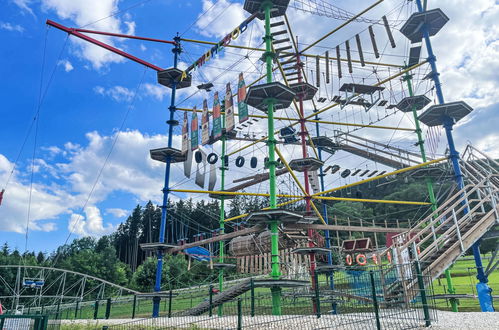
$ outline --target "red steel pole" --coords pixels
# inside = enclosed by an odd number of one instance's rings
[[[90,37],[78,31],[80,29],[70,28],[66,27],[60,24],[50,20],[46,20],[46,24],[66,32],[79,38],[89,42],[124,57],[155,70],[158,71],[163,71],[164,69],[134,56],[119,49],[109,45],[105,43]],[[114,35],[102,32],[97,34],[109,35]],[[137,37],[134,39],[138,39],[141,37]],[[97,33],[97,31],[92,32]],[[119,34],[115,36],[120,36]],[[131,35],[127,37],[132,37]]]

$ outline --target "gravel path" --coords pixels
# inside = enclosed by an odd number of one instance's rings
[[[243,316],[243,329],[331,329],[375,329],[375,325],[372,319],[372,314],[357,314],[331,315],[324,315],[319,319],[313,316],[304,316],[292,315],[279,317],[271,316],[256,316],[252,318],[248,316]],[[102,325],[110,325],[112,330],[112,325],[122,324],[121,329],[129,328],[134,329],[139,325],[157,327],[170,327],[189,328],[192,324],[202,329],[234,329],[237,324],[237,316],[215,317],[199,316],[182,317],[135,320],[125,319],[95,320],[62,320],[63,324],[83,324],[91,328],[102,330]],[[499,313],[457,313],[437,311],[438,321],[433,323],[430,329],[450,329],[454,330],[461,329],[499,329]],[[401,320],[384,318],[382,322],[382,329],[402,329]]]

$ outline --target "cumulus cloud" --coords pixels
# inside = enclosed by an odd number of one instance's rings
[[[124,209],[118,208],[109,208],[107,209],[106,210],[106,214],[110,214],[118,218],[122,218],[126,216],[129,212],[129,211]]]
[[[60,60],[58,63],[58,65],[62,66],[64,68],[65,72],[69,72],[73,70],[74,68],[70,61],[68,60]]]
[[[100,95],[105,96],[111,97],[114,100],[118,102],[129,102],[133,99],[134,95],[133,91],[125,87],[121,86],[114,86],[110,88],[105,88],[101,86],[98,86],[94,87],[94,92]]]
[[[70,1],[62,0],[42,0],[42,8],[47,11],[55,11],[59,18],[72,21],[79,27],[88,27],[94,29],[108,32],[133,34],[135,31],[135,22],[128,20],[123,21],[116,16],[111,15],[119,10],[119,0],[74,0]],[[97,46],[79,39],[73,38],[72,42],[77,45],[76,54],[81,57],[91,62],[94,69],[101,69],[105,64],[121,62],[125,59],[117,55]],[[111,45],[115,45],[114,39],[104,36],[96,35],[92,37]],[[107,18],[102,20],[103,16]]]
[[[93,206],[87,206],[84,211],[85,215],[73,213],[70,218],[68,225],[68,229],[69,231],[81,236],[100,236],[108,234],[112,232],[115,228],[110,224],[104,227],[103,219],[101,215],[100,211],[97,207]]]

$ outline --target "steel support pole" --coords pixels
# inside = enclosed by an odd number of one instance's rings
[[[491,289],[487,284],[488,280],[487,276],[484,271],[480,251],[480,240],[472,245],[472,248],[477,270],[477,278],[479,282],[477,285],[478,297],[482,311],[493,311]],[[458,185],[459,189],[463,189],[464,184],[463,176],[459,164],[459,154],[455,147],[452,132],[454,121],[451,117],[445,116],[443,125],[446,133],[449,151],[449,155],[454,171],[455,179]],[[431,77],[434,82],[437,97],[440,105],[445,103],[442,89],[436,62],[436,58],[433,51],[427,26],[423,25],[422,30],[424,41],[427,49],[428,57],[428,62],[430,65],[432,70]],[[423,12],[426,10],[427,0],[423,7],[421,0],[416,0],[417,7],[419,12]],[[468,209],[466,206],[464,213],[468,213]]]
[[[163,196],[162,211],[160,227],[159,242],[164,244],[167,228],[167,220],[168,210],[167,210],[169,191],[169,184],[171,164],[171,159],[169,155],[166,158],[165,179],[163,191]],[[175,106],[176,86],[176,82],[172,81],[171,101],[169,109],[170,116],[168,122],[168,147],[172,147],[173,137]],[[163,252],[160,250],[157,251],[157,264],[154,291],[158,293],[161,289],[161,281],[163,265]],[[172,51],[174,54],[174,66],[176,69],[178,62],[178,57],[181,51],[180,44],[180,39],[177,35],[174,39],[176,43]],[[160,303],[161,298],[159,296],[153,298],[153,308],[152,317],[159,317]]]
[[[420,151],[423,163],[427,161],[425,146],[425,142],[423,138],[422,132],[416,108],[414,105],[412,108],[413,117],[415,122],[417,138]],[[426,177],[425,180],[429,197],[431,204],[431,208],[435,218],[439,215],[435,214],[438,207],[437,201],[434,192],[433,180],[429,177]],[[452,279],[451,275],[450,268],[445,270],[445,275],[448,289],[447,290],[449,294],[455,294],[456,292]],[[403,78],[407,82],[409,96],[414,96],[414,92],[412,86],[412,76],[408,71]],[[454,298],[450,298],[451,307],[453,312],[458,312],[458,301]],[[432,231],[435,237],[435,233],[432,225]]]
[[[221,183],[220,190],[224,192],[225,186],[225,172],[229,165],[225,163],[226,145],[226,133],[224,130],[226,127],[225,122],[226,118],[225,111],[225,102],[223,102],[222,123],[222,141],[221,164]],[[222,195],[220,195],[220,206],[219,225],[220,230],[219,234],[222,235],[225,233],[225,197]],[[219,262],[224,264],[224,250],[225,246],[224,241],[219,241]],[[223,267],[220,267],[218,276],[219,286],[219,291],[222,292],[223,290],[223,283],[224,271]],[[223,304],[218,305],[218,316],[223,316]]]
[[[276,197],[276,172],[275,149],[276,141],[274,135],[274,99],[267,99],[268,108],[267,119],[268,127],[268,161],[267,165],[269,169],[269,205],[270,209],[275,209],[277,204]],[[272,38],[270,26],[270,14],[273,4],[271,0],[262,3],[262,8],[265,15],[265,41],[266,51],[264,55],[266,64],[266,77],[267,83],[272,83],[272,65],[273,61],[272,42]],[[271,278],[276,280],[280,278],[279,252],[278,221],[275,220],[270,223],[271,237]],[[281,315],[281,288],[276,286],[271,288],[272,298],[272,315]]]
[[[303,100],[303,94],[301,91],[298,95],[300,123],[300,133],[302,152],[302,157],[307,159],[308,154],[306,137],[307,133],[305,117],[304,113]],[[311,208],[310,187],[309,183],[308,170],[303,170],[304,180],[304,187],[306,196],[305,200],[306,206],[306,214],[310,216]],[[309,254],[310,262],[310,273],[312,280],[312,289],[315,289],[317,285],[315,273],[316,263],[315,256],[314,252]],[[298,71],[298,83],[302,83],[302,76],[300,55],[297,51],[296,56],[297,61],[296,68]],[[308,228],[309,247],[314,247],[313,238],[314,234],[314,230]],[[316,300],[312,299],[314,314],[317,310],[317,304]],[[298,45],[298,39],[297,42]]]

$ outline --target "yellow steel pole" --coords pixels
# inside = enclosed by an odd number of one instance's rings
[[[431,205],[431,203],[427,202],[408,201],[388,200],[365,199],[351,198],[336,197],[332,197],[316,196],[312,195],[311,197],[314,199],[325,200],[341,201],[356,202],[379,203],[386,204],[394,204],[415,205]]]
[[[437,159],[419,164],[394,171],[363,180],[357,182],[334,188],[321,192],[311,195],[313,196],[317,196],[325,194],[343,189],[348,188],[359,185],[369,182],[373,181],[378,180],[385,177],[398,174],[413,170],[418,168],[437,163],[447,160],[447,157],[443,157]]]
[[[347,25],[354,21],[361,16],[385,0],[378,0],[377,2],[370,6],[351,18],[340,25],[316,41],[306,47],[302,50],[304,52],[311,48],[317,44],[333,34]]]
[[[255,196],[268,197],[271,195],[267,193],[259,193],[241,192],[219,191],[196,190],[190,189],[170,189],[171,192],[193,193],[207,194],[226,195],[234,195],[251,196]],[[277,196],[279,197],[294,198],[300,198],[303,196],[295,195],[278,194]]]

